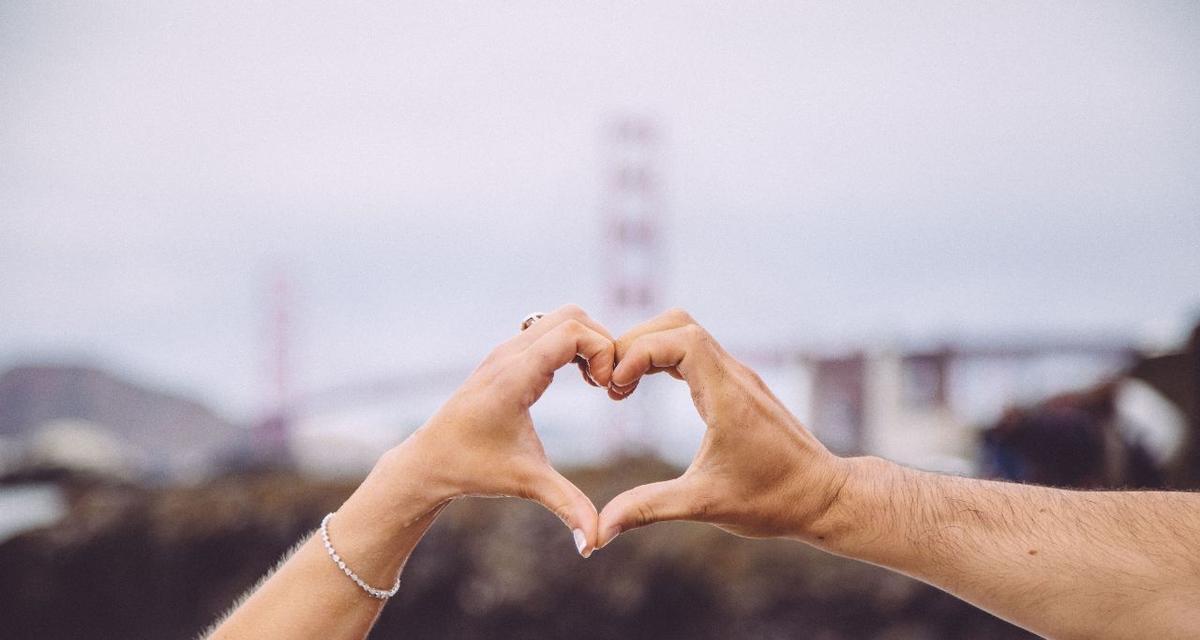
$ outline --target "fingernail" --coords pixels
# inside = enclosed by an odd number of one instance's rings
[[[597,549],[601,549],[608,545],[616,537],[620,534],[621,530],[620,525],[612,525],[605,530],[599,537],[598,542]]]
[[[585,533],[580,529],[577,528],[572,531],[576,547],[579,553],[582,557],[587,558],[591,555],[593,549],[589,547]]]

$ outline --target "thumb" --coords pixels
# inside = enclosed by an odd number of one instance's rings
[[[604,507],[599,517],[599,535],[596,548],[602,548],[612,541],[619,533],[658,522],[674,520],[695,519],[704,514],[691,482],[683,477],[675,479],[638,486],[615,497]]]
[[[527,491],[527,497],[537,502],[553,513],[567,526],[571,529],[578,552],[585,558],[589,557],[596,546],[598,515],[594,504],[580,489],[556,470],[548,466],[535,475]]]

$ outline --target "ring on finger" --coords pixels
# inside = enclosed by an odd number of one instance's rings
[[[520,330],[524,331],[526,330],[547,314],[540,312],[534,312],[527,315],[522,321],[520,325]]]

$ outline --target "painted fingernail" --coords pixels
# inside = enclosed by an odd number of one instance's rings
[[[585,558],[588,558],[591,554],[593,550],[589,545],[585,533],[580,529],[577,528],[572,531],[576,547],[580,555]]]
[[[616,537],[620,534],[621,530],[620,525],[612,525],[605,530],[600,536],[598,540],[597,549],[601,549],[608,545]]]

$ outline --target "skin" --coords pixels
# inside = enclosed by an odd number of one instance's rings
[[[874,457],[842,459],[830,453],[780,404],[755,373],[731,357],[686,313],[675,309],[637,327],[619,339],[610,395],[620,399],[632,392],[643,375],[663,371],[688,383],[695,406],[707,427],[701,447],[687,471],[677,479],[634,488],[614,498],[600,513],[600,548],[621,532],[667,519],[708,522],[741,536],[795,538],[833,553],[890,568],[926,582],[1038,634],[1055,638],[1194,638],[1200,624],[1200,494],[1161,492],[1080,492],[945,476],[915,471]]]
[[[636,327],[616,341],[577,307],[568,305],[496,349],[427,424],[387,454],[332,519],[329,533],[341,556],[371,585],[388,588],[399,574],[410,553],[445,504],[462,496],[518,495],[544,504],[577,534],[582,556],[608,544],[620,533],[661,521],[694,519],[746,537],[788,537],[837,554],[887,567],[924,581],[1039,634],[1056,638],[1184,638],[1200,625],[1200,494],[1159,492],[1078,492],[944,476],[911,470],[876,458],[839,458],[831,453],[778,401],[755,373],[734,359],[684,311],[673,310]],[[550,384],[555,370],[576,359],[587,382],[604,387],[615,400],[628,398],[644,375],[664,372],[686,383],[707,430],[695,459],[680,478],[633,488],[613,499],[598,515],[588,498],[549,466],[527,411]],[[213,638],[363,638],[383,607],[339,573],[317,539],[309,538],[213,632]]]
[[[331,542],[350,568],[373,587],[391,588],[410,554],[445,504],[465,496],[516,496],[536,501],[558,516],[571,531],[577,547],[586,558],[595,547],[598,517],[594,505],[580,490],[550,466],[528,411],[551,383],[556,369],[577,360],[588,384],[608,386],[614,364],[614,345],[611,335],[576,306],[569,305],[550,314],[491,352],[463,385],[424,426],[398,446],[387,452],[360,486],[335,514],[329,525]],[[251,638],[326,639],[367,637],[385,602],[370,597],[341,572],[327,554],[318,535],[314,534],[209,635],[215,639]]]

